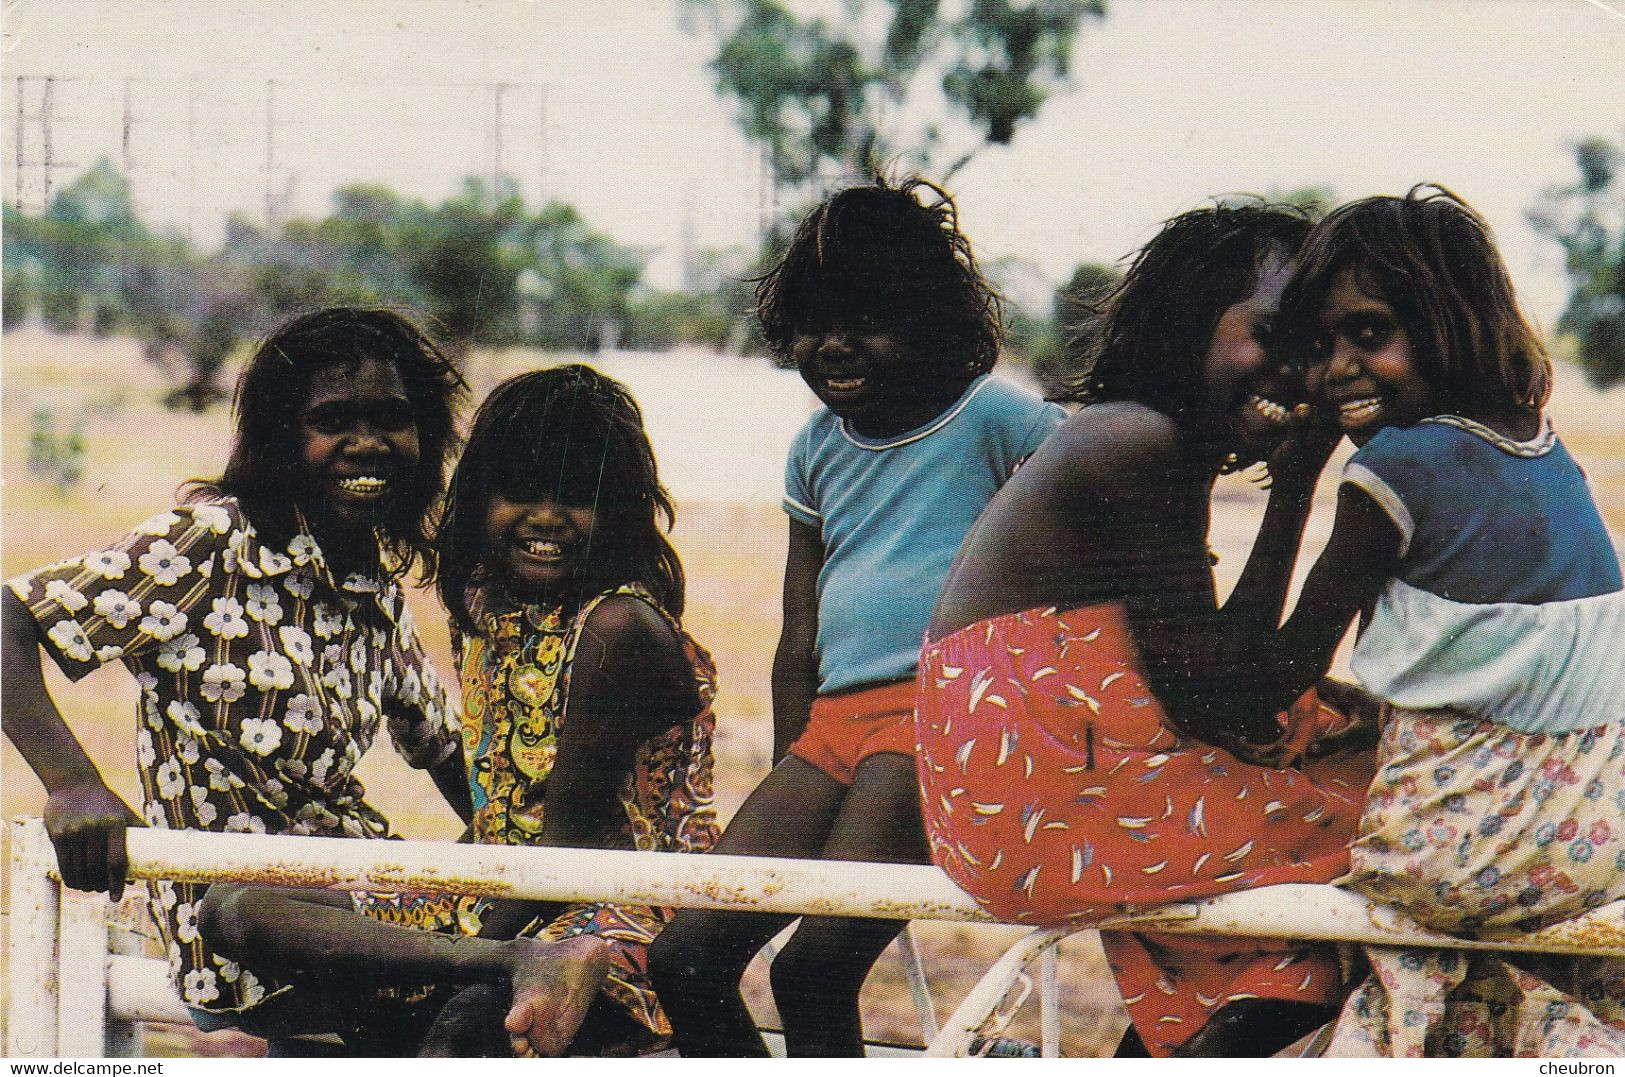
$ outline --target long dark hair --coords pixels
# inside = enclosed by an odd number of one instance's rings
[[[1202,207],[1171,218],[1135,256],[1123,280],[1095,307],[1095,345],[1082,373],[1069,382],[1063,398],[1087,404],[1110,399],[1135,401],[1169,416],[1183,428],[1200,409],[1206,392],[1200,371],[1216,327],[1226,310],[1254,294],[1262,267],[1271,256],[1292,257],[1310,231],[1311,220],[1305,211],[1289,206],[1258,202]]]
[[[1348,269],[1360,290],[1391,307],[1410,341],[1418,375],[1438,391],[1441,405],[1473,417],[1539,414],[1551,392],[1552,365],[1543,343],[1519,311],[1515,293],[1488,223],[1467,203],[1445,187],[1421,183],[1403,197],[1373,196],[1339,207],[1317,226],[1302,250],[1298,266],[1283,295],[1279,323],[1289,340],[1306,349],[1320,336],[1319,317],[1336,277]]]
[[[966,382],[992,369],[998,354],[1002,326],[1000,298],[978,270],[968,239],[961,233],[954,201],[943,189],[917,176],[895,184],[878,175],[872,183],[836,191],[801,220],[782,259],[758,283],[755,296],[764,339],[780,363],[787,363],[792,339],[797,327],[826,326],[872,320],[894,325],[919,355],[937,359],[942,377]]]
[[[675,520],[674,502],[659,480],[654,454],[644,429],[641,409],[624,385],[584,365],[572,364],[518,375],[498,385],[478,409],[465,449],[451,478],[437,539],[439,558],[437,589],[456,626],[468,633],[478,631],[467,602],[469,584],[480,575],[486,554],[486,518],[493,494],[522,501],[554,496],[566,504],[591,503],[597,514],[591,550],[572,597],[585,598],[621,584],[640,582],[673,617],[682,615],[686,584],[679,557],[666,536]]]
[[[280,545],[293,538],[301,468],[298,424],[316,371],[369,358],[390,363],[398,371],[412,405],[419,444],[419,463],[409,488],[392,502],[378,529],[386,573],[400,576],[416,568],[425,580],[434,572],[433,514],[444,488],[447,461],[454,446],[454,412],[466,385],[453,362],[410,320],[390,310],[335,307],[295,316],[271,333],[257,348],[239,379],[233,403],[234,437],[228,462],[219,479],[189,482],[183,494],[190,501],[223,494],[237,497],[249,519],[267,540]]]

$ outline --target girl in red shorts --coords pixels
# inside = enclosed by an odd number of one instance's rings
[[[1264,346],[1295,253],[1310,225],[1301,214],[1264,205],[1202,209],[1175,218],[1141,251],[1106,310],[1099,353],[1080,395],[1086,403],[997,495],[968,537],[934,614],[919,671],[920,777],[934,860],[1000,918],[1039,923],[1088,923],[1114,913],[1274,882],[1325,882],[1342,873],[1370,768],[1347,757],[1288,768],[1277,712],[1292,701],[1261,698],[1232,629],[1278,625],[1315,480],[1336,435],[1290,435],[1302,396],[1302,375],[1271,360]],[[1331,951],[1284,943],[1108,934],[1104,942],[1133,1024],[1121,1053],[1252,1055],[1270,1054],[1329,1017],[1343,987]],[[1218,606],[1207,541],[1210,496],[1218,474],[1268,458],[1272,488],[1259,538],[1232,597]],[[1311,719],[1320,711],[1312,696],[1290,712]]]
[[[823,404],[796,437],[787,463],[785,509],[790,518],[783,628],[773,670],[776,767],[740,809],[715,849],[721,853],[925,863],[915,772],[914,679],[921,637],[942,582],[968,529],[1001,484],[1065,415],[1060,408],[989,374],[997,354],[1000,323],[997,299],[979,274],[948,196],[919,179],[897,186],[881,182],[836,193],[802,222],[784,259],[758,286],[758,306],[765,338],[782,360],[793,363]],[[766,1050],[739,993],[738,980],[753,955],[789,921],[788,917],[690,910],[680,913],[650,950],[651,973],[684,1056],[764,1055]],[[903,926],[897,921],[807,917],[772,965],[772,984],[790,1055],[862,1055],[858,993],[873,961]]]

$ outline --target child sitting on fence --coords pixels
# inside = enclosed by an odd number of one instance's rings
[[[432,561],[426,520],[442,489],[461,379],[453,365],[409,322],[391,312],[337,308],[294,318],[265,339],[239,382],[231,456],[220,479],[193,485],[184,504],[150,519],[110,546],[12,580],[3,597],[5,731],[49,791],[44,818],[67,886],[120,894],[126,879],[125,827],[139,821],[107,786],[52,702],[42,678],[40,649],[75,680],[108,661],[122,661],[140,684],[137,743],[147,825],[175,829],[366,838],[390,837],[388,822],[369,803],[353,771],[386,720],[398,750],[463,804],[455,721],[404,604],[398,577]],[[568,990],[604,959],[596,945],[532,941],[462,943],[358,916],[348,895],[219,884],[209,887],[164,881],[153,884],[154,902],[178,989],[201,1028],[237,1027],[272,1038],[308,1032],[338,1032],[361,1053],[397,1053],[411,1044],[397,1035],[426,1024],[399,991],[432,980],[513,983],[515,1008],[541,1040],[554,1022],[579,1021]]]
[[[673,521],[674,507],[661,483],[638,405],[623,385],[581,364],[523,374],[499,385],[483,403],[451,482],[439,536],[439,593],[450,614],[463,691],[462,751],[473,809],[472,838],[483,843],[703,853],[718,831],[711,806],[714,668],[708,655],[683,631],[684,575],[676,553],[661,530]],[[463,902],[453,920],[485,937],[598,938],[608,942],[610,962],[569,1052],[628,1055],[661,1046],[671,1030],[645,975],[645,949],[671,917],[673,910],[615,903]],[[479,1038],[481,1012],[506,1012],[499,992],[476,986],[451,1004],[474,1038],[436,1041],[436,1049],[471,1055],[507,1047]],[[528,1020],[515,1013],[507,1027],[522,1039]],[[427,898],[424,908],[445,910],[446,899]]]
[[[790,517],[783,628],[773,668],[775,768],[742,806],[719,843],[717,852],[886,862],[925,862],[914,767],[913,677],[921,634],[953,555],[982,506],[1063,417],[1061,409],[989,375],[999,343],[999,301],[979,274],[949,196],[926,181],[913,180],[895,186],[882,181],[837,192],[801,221],[784,258],[757,287],[764,336],[779,358],[792,362],[823,405],[795,438],[787,464],[784,508]],[[683,1055],[765,1054],[765,1047],[737,990],[747,962],[790,918],[739,913],[683,911],[651,950],[651,969]],[[774,994],[790,1055],[862,1055],[858,994],[871,965],[902,926],[898,921],[806,917],[771,967]]]
[[[1283,328],[1313,356],[1309,383],[1358,449],[1343,472],[1334,532],[1276,646],[1271,676],[1293,684],[1318,676],[1357,610],[1367,610],[1351,664],[1363,687],[1384,702],[1377,775],[1368,795],[1344,885],[1408,911],[1429,928],[1470,935],[1545,927],[1625,896],[1625,660],[1625,601],[1618,559],[1585,478],[1542,412],[1550,390],[1551,361],[1522,315],[1486,222],[1450,191],[1419,187],[1405,197],[1371,197],[1340,208],[1316,229],[1283,300]],[[1332,1053],[1455,1055],[1625,1053],[1625,962],[1371,949],[1373,974],[1346,1006]]]
[[[934,858],[957,882],[1000,918],[1039,923],[1089,922],[1114,913],[1274,882],[1326,882],[1340,874],[1369,769],[1338,760],[1290,769],[1277,714],[1291,699],[1265,699],[1246,655],[1225,642],[1238,630],[1267,631],[1278,624],[1317,474],[1335,438],[1292,436],[1302,377],[1266,351],[1276,305],[1310,221],[1301,213],[1263,204],[1199,209],[1174,218],[1142,249],[1105,308],[1097,354],[1079,393],[1086,403],[1000,491],[969,535],[933,616],[919,671],[920,782]],[[1279,942],[1108,933],[1103,940],[1132,1022],[1120,1053],[1251,1055],[1269,1054],[1326,1020],[1342,993],[1338,964],[1330,948]],[[1207,537],[1216,476],[1266,458],[1273,483],[1260,534],[1235,590],[1222,608],[1217,602]],[[1321,709],[1311,699],[1291,712],[1312,722]]]

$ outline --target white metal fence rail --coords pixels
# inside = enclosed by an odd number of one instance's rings
[[[131,877],[341,889],[424,890],[543,900],[594,901],[781,913],[973,922],[994,921],[935,867],[725,856],[531,848],[133,829],[128,834]],[[7,998],[7,1046],[10,1056],[93,1056],[118,1047],[133,1020],[187,1021],[161,961],[106,953],[106,900],[64,890],[55,879],[55,857],[39,819],[13,822]],[[1329,886],[1286,885],[1241,892],[1107,920],[1101,928],[1487,950],[1521,950],[1625,957],[1625,901],[1540,932],[1492,941],[1460,939],[1423,930],[1401,913]],[[1015,984],[1031,990],[1024,969],[1068,933],[1067,929],[1035,929],[991,968],[927,1046],[928,1055],[964,1054],[974,1039],[998,1034],[1015,1006],[1006,1002]],[[1046,1055],[1058,1047],[1053,960],[1044,958],[1042,1037]]]

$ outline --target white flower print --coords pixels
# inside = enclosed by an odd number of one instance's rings
[[[175,939],[184,946],[193,942],[198,938],[197,909],[193,902],[183,902],[177,905],[175,912]]]
[[[55,623],[47,632],[48,639],[71,660],[83,662],[90,661],[94,652],[82,628],[77,621],[63,620]]]
[[[206,733],[201,723],[201,713],[195,704],[184,700],[173,700],[168,705],[165,712],[168,718],[182,734],[193,738],[204,737]]]
[[[314,560],[319,552],[319,548],[313,537],[304,533],[295,536],[289,545],[288,550],[294,564],[302,566],[308,564]]]
[[[375,706],[381,706],[383,695],[383,674],[377,670],[372,670],[368,675],[366,691],[366,698]]]
[[[312,608],[313,616],[313,630],[316,636],[324,640],[330,639],[343,630],[344,620],[342,613],[334,610],[325,603],[318,602]]]
[[[294,678],[292,664],[288,657],[278,652],[266,651],[259,651],[250,656],[248,660],[250,683],[258,690],[265,691],[286,689],[292,686]]]
[[[352,671],[359,675],[367,668],[367,649],[363,639],[357,638],[351,645],[349,652],[349,664]]]
[[[209,799],[209,792],[206,788],[199,786],[193,786],[190,792],[198,825],[205,828],[212,826],[218,816],[217,808]]]
[[[245,719],[242,725],[239,742],[243,748],[262,757],[268,756],[280,745],[282,738],[282,727],[277,723],[269,719]]]
[[[247,635],[249,628],[243,616],[244,610],[243,605],[233,597],[217,597],[211,601],[211,611],[204,619],[204,627],[214,635],[225,640],[240,638]]]
[[[265,996],[265,989],[252,972],[242,972],[240,989],[245,1006],[251,1007],[262,1001]]]
[[[150,731],[144,728],[138,730],[137,743],[138,764],[142,769],[149,768],[156,760],[156,752],[155,743]]]
[[[361,594],[372,594],[379,591],[379,584],[374,578],[358,573],[351,573],[346,578],[341,586],[344,591]]]
[[[159,585],[166,587],[174,585],[191,570],[191,560],[181,553],[169,541],[161,539],[152,544],[139,560],[139,567]]]
[[[115,589],[109,589],[97,595],[94,602],[95,613],[101,616],[113,628],[122,630],[134,619],[142,614],[142,606],[123,592]]]
[[[350,699],[353,693],[349,669],[342,665],[335,665],[323,676],[323,683],[339,698],[345,700]]]
[[[242,788],[244,784],[243,780],[225,769],[224,765],[216,759],[211,757],[204,760],[204,766],[208,776],[208,787],[217,792],[225,792],[235,788]]]
[[[283,722],[288,729],[297,734],[302,733],[315,734],[320,732],[324,724],[321,703],[315,698],[303,692],[292,697],[288,703]]]
[[[289,593],[302,600],[307,600],[314,593],[316,582],[314,574],[308,569],[300,569],[289,575],[284,582],[284,587]]]
[[[343,647],[335,643],[325,645],[322,651],[322,666],[330,667],[340,664],[343,659]]]
[[[105,663],[120,659],[124,656],[124,650],[122,646],[110,644],[98,647],[95,652],[95,656],[98,662]]]
[[[358,699],[355,705],[356,714],[363,729],[369,737],[375,732],[379,717],[379,711],[372,703],[365,699]]]
[[[132,563],[128,554],[122,550],[105,550],[87,555],[83,560],[83,564],[86,569],[96,573],[107,581],[121,579]]]
[[[228,983],[236,983],[241,973],[241,967],[237,962],[226,959],[217,954],[213,954],[212,959],[218,970],[221,979]]]
[[[332,748],[326,748],[313,765],[311,772],[313,781],[319,786],[326,787],[329,775],[335,761],[335,754]]]
[[[414,706],[420,703],[422,699],[422,684],[416,669],[409,666],[401,680],[398,696],[401,701],[408,705]]]
[[[291,568],[293,563],[289,557],[266,546],[261,546],[259,556],[259,565],[264,574],[273,575],[286,572]]]
[[[144,521],[135,528],[136,532],[147,535],[156,536],[162,536],[168,534],[174,526],[180,522],[180,518],[175,512],[166,510]]]
[[[207,580],[212,576],[214,564],[214,556],[210,555],[196,566],[194,570],[197,575],[202,579]]]
[[[272,585],[262,584],[250,584],[247,588],[247,600],[244,608],[251,619],[275,626],[282,618],[283,612],[276,589]]]
[[[225,831],[229,833],[257,833],[262,834],[266,832],[266,825],[261,818],[246,811],[233,814],[226,820]]]
[[[160,765],[156,773],[156,782],[161,799],[172,800],[179,796],[185,785],[181,772],[179,761],[174,759],[169,759]]]
[[[155,802],[148,802],[143,808],[143,815],[148,826],[158,829],[167,829],[167,820],[161,806]]]
[[[184,630],[188,620],[187,615],[171,603],[160,600],[156,600],[149,605],[147,614],[140,623],[140,630],[160,642],[169,640]]]
[[[209,969],[195,969],[186,973],[182,985],[183,996],[186,1003],[193,1006],[201,1006],[219,997],[216,973]]]
[[[288,799],[287,793],[282,783],[274,777],[266,781],[261,792],[265,801],[276,807],[281,808],[286,806]]]
[[[314,659],[313,645],[310,636],[304,629],[294,625],[280,627],[278,634],[284,650],[292,661],[301,665],[309,665]]]
[[[201,667],[207,656],[196,634],[188,632],[166,641],[159,647],[155,660],[158,667],[168,672],[177,673],[182,671],[195,672]]]
[[[231,528],[231,518],[229,513],[224,509],[218,506],[208,505],[199,505],[192,508],[193,521],[197,524],[207,528],[212,533],[218,535],[226,534]]]
[[[63,579],[53,579],[47,582],[45,589],[45,598],[56,603],[69,613],[77,613],[88,605],[89,601],[83,594],[72,587]]]
[[[235,702],[242,697],[245,691],[245,673],[233,663],[212,665],[204,671],[201,692],[206,701],[217,703],[221,702],[230,703]]]
[[[196,765],[201,756],[201,749],[199,741],[195,738],[189,736],[181,739],[177,745],[177,754],[181,761],[189,766]]]

